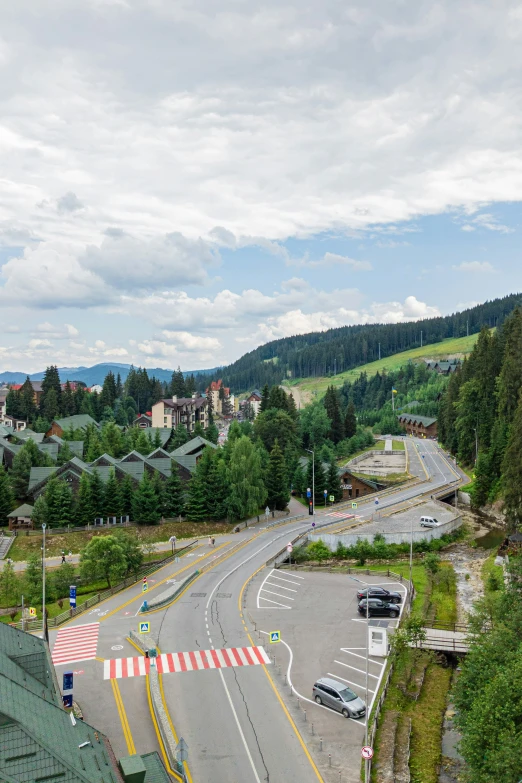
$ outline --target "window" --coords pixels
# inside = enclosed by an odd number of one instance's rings
[[[357,487],[356,492],[356,497],[359,497],[360,490]]]
[[[164,417],[164,422],[165,426],[167,422],[167,418],[165,415]]]

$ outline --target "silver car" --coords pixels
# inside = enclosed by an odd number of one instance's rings
[[[432,517],[426,516],[422,516],[420,520],[420,526],[430,528],[435,528],[441,526],[442,523],[436,519]]]
[[[316,702],[329,707],[343,714],[344,717],[357,719],[365,716],[366,712],[366,706],[363,700],[342,683],[331,678],[321,678],[313,685],[313,695]]]

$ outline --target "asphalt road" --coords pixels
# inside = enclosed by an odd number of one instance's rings
[[[277,689],[282,686],[274,666],[248,665],[228,668],[185,671],[162,676],[166,700],[175,729],[189,745],[189,771],[194,783],[254,783],[269,782],[302,783],[332,779],[328,771],[321,774],[307,746],[318,756],[306,732],[297,729]],[[154,574],[155,583],[150,579],[149,599],[165,588],[166,581],[224,553],[240,542],[243,546],[202,574],[174,604],[149,616],[162,653],[183,652],[251,646],[260,643],[248,617],[242,617],[240,594],[247,580],[290,540],[309,526],[309,518],[271,529],[249,528],[221,543],[221,550],[210,550],[206,541],[192,554]],[[66,668],[84,672],[76,676],[75,695],[84,708],[86,718],[109,734],[118,755],[151,750],[159,744],[148,712],[145,677],[124,678],[113,681],[103,680],[103,659],[139,655],[125,640],[130,628],[138,628],[136,614],[143,600],[139,585],[101,604],[98,612],[76,618],[68,628],[100,620],[97,660],[56,667],[59,678]],[[434,442],[407,440],[409,471],[426,478],[426,482],[383,498],[379,507],[387,509],[455,479],[454,468],[439,453]],[[306,643],[300,640],[299,687],[310,689],[315,672],[313,661],[308,660]],[[362,646],[359,640],[348,645],[342,631],[337,638],[337,627],[333,619],[327,624],[331,631],[333,649]],[[312,631],[314,616],[320,621],[325,598],[305,608]],[[357,513],[368,517],[374,512],[374,498],[360,502]],[[298,612],[286,611],[286,633],[291,636],[293,623],[298,624]],[[323,662],[332,674],[343,669],[332,660]],[[336,519],[318,513],[317,523]],[[343,780],[358,780],[359,768]],[[313,645],[309,645],[311,659],[315,656]],[[51,649],[57,634],[51,632]],[[361,733],[361,727],[354,724],[353,731]],[[354,747],[360,742],[357,734]]]

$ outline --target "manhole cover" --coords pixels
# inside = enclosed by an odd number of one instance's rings
[[[207,593],[200,593],[196,592],[191,594],[191,597],[196,597],[201,598],[206,597]]]
[[[232,593],[217,593],[216,596],[216,598],[220,598],[225,599],[230,598],[232,597]]]

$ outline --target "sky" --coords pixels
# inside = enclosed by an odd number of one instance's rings
[[[268,340],[347,324],[403,321],[447,313],[522,289],[520,246],[522,183],[522,3],[513,1],[299,0],[220,0],[18,0],[0,9],[0,370],[35,372],[51,364],[74,366],[110,362],[193,370],[226,364]]]

